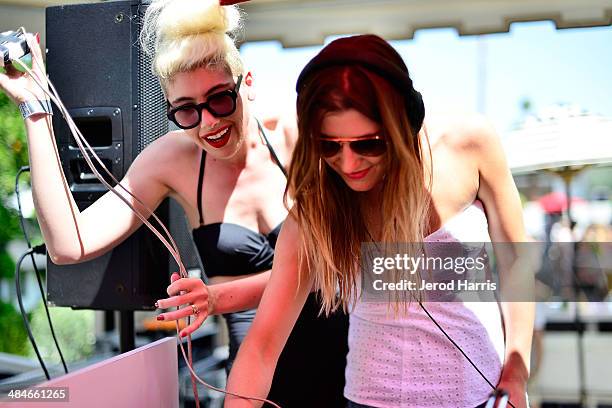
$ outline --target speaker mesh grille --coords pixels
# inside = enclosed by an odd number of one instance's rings
[[[158,80],[153,74],[151,68],[152,62],[152,58],[145,53],[139,42],[137,42],[138,56],[138,119],[138,139],[137,152],[140,153],[145,147],[156,139],[168,132],[168,121],[165,113],[166,109],[165,99]],[[146,9],[146,5],[141,5],[138,12],[137,33],[136,39],[140,36],[141,23]]]

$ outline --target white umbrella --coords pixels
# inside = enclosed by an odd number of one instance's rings
[[[508,132],[502,139],[509,166],[513,174],[518,174],[542,171],[552,172],[563,178],[565,185],[568,205],[567,212],[568,219],[571,220],[571,194],[570,187],[573,177],[578,173],[588,167],[596,165],[612,165],[612,119],[582,112],[575,108],[560,106],[549,109],[538,117],[529,117],[520,128]]]
[[[580,113],[559,108],[556,112],[550,112],[548,116],[527,119],[521,128],[508,132],[502,139],[510,167],[513,173],[517,174],[542,170],[580,169],[587,165],[604,164],[612,164],[612,119],[590,114]]]

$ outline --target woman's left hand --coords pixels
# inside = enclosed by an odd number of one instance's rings
[[[496,388],[506,391],[509,395],[509,400],[515,408],[528,408],[526,396],[526,383],[524,380],[516,379],[517,380],[508,379],[506,380],[502,379]],[[509,403],[507,407],[512,407]]]
[[[195,318],[193,322],[183,329],[180,333],[180,337],[184,337],[194,332],[205,320],[213,311],[213,303],[211,300],[210,288],[199,278],[180,278],[179,273],[173,273],[171,277],[171,284],[167,287],[167,292],[170,297],[165,299],[161,299],[156,302],[156,307],[163,309],[167,309],[173,307],[179,307],[178,310],[163,313],[157,316],[157,320],[169,321],[181,319],[193,315]]]

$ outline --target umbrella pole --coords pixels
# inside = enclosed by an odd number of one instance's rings
[[[587,399],[585,371],[584,344],[584,325],[580,315],[578,300],[579,294],[579,284],[576,273],[576,258],[575,254],[577,244],[573,232],[575,223],[572,218],[571,207],[571,183],[575,175],[584,169],[573,169],[566,167],[557,173],[564,180],[566,199],[567,201],[566,214],[569,224],[572,237],[572,241],[574,246],[572,256],[572,266],[574,299],[575,306],[574,311],[574,326],[577,333],[578,369],[580,400],[581,407],[586,407]]]
[[[567,203],[566,210],[566,215],[572,231],[574,226],[574,221],[571,214],[571,208],[572,204],[571,200],[572,196],[571,191],[571,184],[575,176],[586,169],[593,166],[586,164],[588,165],[574,166],[567,166],[557,169],[550,171],[556,174],[562,178],[564,182],[565,191]]]
[[[565,191],[567,203],[566,208],[566,216],[569,223],[570,229],[573,230],[574,224],[571,214],[571,200],[572,196],[571,191],[571,183],[574,177],[578,172],[578,171],[570,169],[566,167],[558,173],[564,182]]]

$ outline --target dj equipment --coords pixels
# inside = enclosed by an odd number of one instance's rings
[[[0,68],[4,67],[9,63],[11,59],[19,59],[26,55],[30,52],[23,30],[20,29],[15,31],[8,31],[0,33]]]

